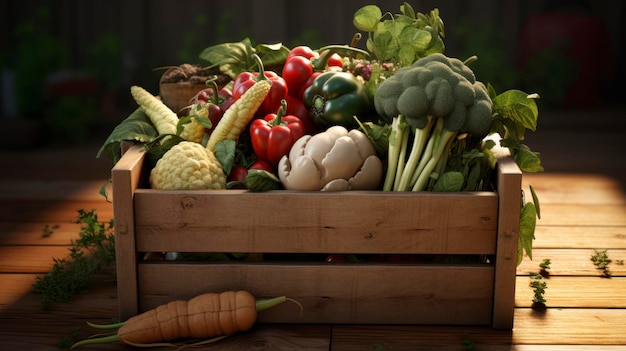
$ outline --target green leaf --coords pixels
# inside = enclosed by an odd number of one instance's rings
[[[537,214],[535,206],[532,202],[527,202],[529,203],[525,203],[521,210],[520,220],[519,239],[519,244],[518,251],[523,250],[532,261],[532,245],[534,238]],[[518,255],[518,260],[517,264],[519,265],[521,261],[519,257],[523,255]]]
[[[536,208],[537,218],[539,219],[541,218],[540,213],[540,206],[538,197],[532,185],[529,185],[530,190],[531,192],[532,198]]]
[[[519,148],[513,151],[513,156],[515,161],[522,171],[527,172],[541,172],[544,170],[541,161],[540,154],[536,152],[531,151],[527,146],[523,144],[519,144]]]
[[[367,5],[359,9],[358,9],[354,15],[353,22],[354,26],[359,30],[367,32],[374,32],[376,28],[382,17],[382,13],[379,7],[375,5]]]
[[[97,153],[96,157],[99,158],[104,152],[113,160],[114,164],[121,158],[121,152],[120,143],[123,141],[137,141],[143,143],[151,142],[158,136],[158,132],[144,112],[139,107],[135,111],[119,124],[115,127]]]
[[[285,46],[281,43],[276,43],[274,44],[260,44],[256,46],[256,53],[261,57],[264,67],[273,67],[283,65],[290,51],[290,49]]]
[[[215,155],[218,160],[221,164],[223,170],[226,175],[230,174],[234,162],[236,150],[236,142],[233,140],[224,140],[215,145]]]
[[[415,11],[411,5],[409,3],[405,2],[404,4],[400,6],[400,12],[404,15],[412,19],[416,19],[416,15]]]
[[[282,185],[281,181],[273,174],[264,170],[250,169],[244,181],[244,183],[248,189],[252,192],[260,192],[272,190],[277,190],[281,189]]]
[[[500,94],[493,99],[494,111],[495,111],[504,117],[512,119],[517,123],[530,130],[535,131],[537,126],[538,110],[536,103],[532,97],[533,96],[519,90],[509,90]]]
[[[392,34],[386,31],[382,31],[375,34],[372,41],[374,54],[378,59],[382,61],[386,61],[394,58],[397,52],[398,48],[397,42],[393,40]]]
[[[218,66],[221,72],[234,80],[239,73],[247,70],[256,64],[252,57],[257,51],[253,48],[249,38],[246,38],[239,42],[223,43],[212,46],[206,48],[200,53],[199,57],[204,60],[209,62],[211,65]]]
[[[447,172],[441,175],[433,187],[432,191],[439,192],[457,192],[462,190],[464,181],[463,173],[454,171],[455,172]]]

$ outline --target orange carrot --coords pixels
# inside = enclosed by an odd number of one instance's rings
[[[226,336],[249,330],[256,321],[257,313],[287,301],[285,296],[264,300],[256,300],[249,292],[241,290],[218,293],[206,293],[195,297],[187,301],[173,301],[133,317],[124,322],[110,325],[99,325],[88,323],[92,327],[100,329],[114,329],[119,328],[116,334],[106,337],[92,338],[77,342],[71,348],[79,347],[84,345],[119,341],[134,346],[166,346],[165,342],[186,338],[203,339]]]

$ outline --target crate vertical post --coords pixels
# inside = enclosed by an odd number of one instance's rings
[[[497,184],[499,196],[499,211],[497,233],[496,237],[497,243],[495,268],[493,316],[492,325],[494,329],[511,330],[513,326],[514,314],[517,255],[518,250],[521,191],[522,172],[510,155],[508,149],[502,149],[503,155],[499,155],[497,166]]]
[[[140,184],[142,176],[142,168],[145,154],[140,145],[129,146],[123,144],[123,150],[126,157],[122,157],[112,169],[111,174],[113,187],[115,244],[116,248],[116,263],[119,311],[119,319],[125,320],[138,313],[137,265],[138,259],[135,242],[134,203],[133,199],[136,190]]]

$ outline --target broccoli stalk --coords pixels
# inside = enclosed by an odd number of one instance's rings
[[[401,68],[393,75],[378,85],[374,98],[375,109],[383,119],[392,120],[392,131],[395,135],[389,138],[389,161],[384,190],[405,191],[420,191],[425,189],[430,179],[441,175],[433,173],[443,170],[454,141],[459,133],[467,133],[482,138],[490,131],[492,118],[492,102],[484,85],[475,79],[473,72],[461,60],[446,57],[442,54],[432,54],[416,61],[413,65]],[[413,130],[414,135],[410,152],[407,160],[406,149],[409,144],[408,129]],[[406,129],[403,122],[411,127]]]
[[[397,181],[398,174],[402,175],[402,169],[404,169],[404,161],[410,129],[403,116],[400,115],[393,118],[391,126],[391,131],[389,136],[388,163],[386,175],[383,187],[383,190],[387,191],[396,190],[392,188]]]
[[[446,159],[445,155],[450,151],[453,142],[459,131],[450,131],[443,127],[443,118],[438,118],[434,131],[431,135],[430,140],[432,140],[432,153],[423,155],[420,165],[424,164],[423,169],[418,169],[411,181],[412,186],[411,191],[420,191],[424,189],[431,175],[441,160]]]

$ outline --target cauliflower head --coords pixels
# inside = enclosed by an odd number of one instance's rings
[[[375,148],[365,134],[355,129],[349,131],[341,126],[333,126],[325,131],[314,135],[306,135],[297,140],[291,149],[288,155],[283,156],[278,165],[278,175],[285,189],[292,190],[313,191],[374,190],[379,187],[383,176],[383,167],[382,162],[376,154]]]
[[[204,147],[200,144],[194,142],[182,141],[166,152],[151,171],[149,180],[152,188],[157,189],[225,189],[226,183],[226,177],[223,171],[221,164],[212,152]]]

